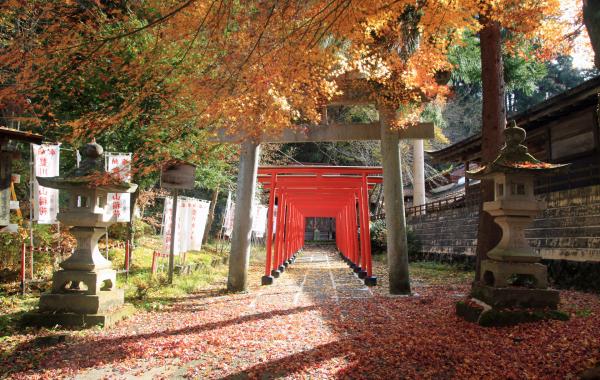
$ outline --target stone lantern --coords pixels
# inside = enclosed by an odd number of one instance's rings
[[[83,148],[81,166],[64,177],[37,177],[41,186],[63,190],[67,193],[67,207],[62,207],[56,218],[63,224],[71,227],[70,231],[77,241],[77,247],[71,256],[60,264],[61,270],[54,272],[51,292],[41,295],[38,312],[25,314],[24,324],[41,325],[110,325],[123,315],[124,291],[116,288],[116,271],[112,269],[112,264],[100,254],[98,247],[98,239],[105,234],[105,228],[115,223],[113,219],[107,219],[105,212],[108,193],[134,192],[138,185],[124,182],[117,176],[105,172],[102,158],[103,148],[94,141]]]
[[[473,297],[495,308],[517,307],[528,308],[556,308],[559,300],[558,291],[547,289],[547,267],[540,262],[541,258],[529,245],[524,235],[524,229],[531,224],[535,216],[546,207],[545,202],[536,199],[534,192],[534,179],[542,175],[550,175],[567,165],[556,165],[540,161],[529,154],[526,146],[522,145],[526,136],[525,130],[516,126],[515,122],[504,131],[506,144],[493,162],[474,171],[467,172],[468,178],[490,180],[494,182],[494,200],[483,204],[483,210],[493,216],[495,221],[502,229],[501,241],[487,253],[488,259],[481,261],[481,281],[473,286],[472,293]]]

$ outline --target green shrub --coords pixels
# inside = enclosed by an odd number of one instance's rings
[[[166,283],[164,276],[155,276],[147,275],[145,276],[138,276],[133,278],[132,281],[135,291],[135,298],[138,300],[143,300],[147,298],[149,292],[154,289],[158,288]]]
[[[370,226],[371,244],[371,248],[373,253],[378,253],[385,252],[387,248],[387,229],[386,225],[385,220],[377,220],[372,222]]]
[[[387,228],[385,220],[377,220],[371,223],[370,229],[371,237],[371,247],[373,253],[384,253],[387,249]],[[407,232],[407,241],[409,257],[414,257],[420,255],[422,247],[420,240],[412,230],[408,229]]]
[[[0,234],[0,269],[15,270],[19,270],[21,257],[21,247],[24,242],[27,246],[27,260],[29,260],[29,229],[20,228],[19,233],[11,234]],[[58,238],[55,225],[41,225],[34,222],[33,231],[33,239],[35,247],[46,246],[56,247],[58,243]],[[49,252],[40,252],[36,251],[34,254],[34,266],[35,276],[44,276],[51,273],[53,264],[56,260],[55,253]]]
[[[133,232],[136,239],[146,236],[150,236],[156,234],[154,227],[137,218],[134,218],[133,227]],[[128,235],[129,223],[115,223],[109,227],[109,236],[114,239],[123,241],[127,239]]]

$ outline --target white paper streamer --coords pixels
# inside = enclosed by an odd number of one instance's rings
[[[107,198],[107,204],[105,208],[104,220],[106,221],[111,220],[117,222],[129,222],[131,213],[131,193],[108,193]],[[111,172],[119,176],[124,181],[131,182],[131,153],[106,153],[105,158],[105,168],[107,172]]]
[[[59,203],[59,190],[44,187],[39,185],[36,178],[33,182],[34,206],[34,219],[40,224],[52,224],[57,222],[56,216],[59,210],[58,201]],[[40,145],[32,144],[34,159],[35,177],[54,177],[59,175],[60,145]]]

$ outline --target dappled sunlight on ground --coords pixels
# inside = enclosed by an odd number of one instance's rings
[[[160,311],[141,313],[111,330],[78,332],[71,334],[66,341],[52,346],[35,345],[31,339],[25,341],[17,351],[0,360],[0,368],[15,378],[52,378],[70,376],[92,379],[107,377],[129,377],[256,378],[432,378],[499,376],[517,378],[530,377],[561,378],[592,366],[600,357],[600,302],[597,296],[575,292],[562,292],[563,307],[573,315],[569,322],[551,321],[506,328],[484,328],[464,322],[454,315],[454,303],[468,291],[468,282],[457,280],[446,286],[432,281],[424,271],[413,286],[416,297],[387,297],[383,265],[376,263],[375,270],[384,285],[368,289],[329,248],[307,248],[290,268],[271,286],[260,287],[261,268],[253,267],[250,280],[252,285],[249,293],[225,294],[218,287],[184,298]]]

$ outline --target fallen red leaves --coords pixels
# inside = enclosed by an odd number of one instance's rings
[[[573,316],[569,322],[551,321],[500,328],[485,328],[463,321],[455,316],[454,305],[468,290],[468,284],[447,286],[420,284],[414,289],[418,297],[386,297],[382,288],[372,292],[365,289],[332,254],[326,263],[296,263],[272,286],[252,289],[251,293],[226,295],[207,293],[188,297],[165,310],[140,314],[111,330],[73,333],[67,341],[51,347],[32,346],[33,335],[22,336],[23,343],[17,351],[0,360],[0,369],[10,377],[38,379],[71,376],[84,372],[93,378],[136,376],[143,375],[162,378],[181,376],[200,378],[381,378],[563,378],[577,374],[600,359],[600,301],[597,296],[569,291],[561,292],[562,308]],[[259,283],[260,271],[256,270],[251,281]]]

